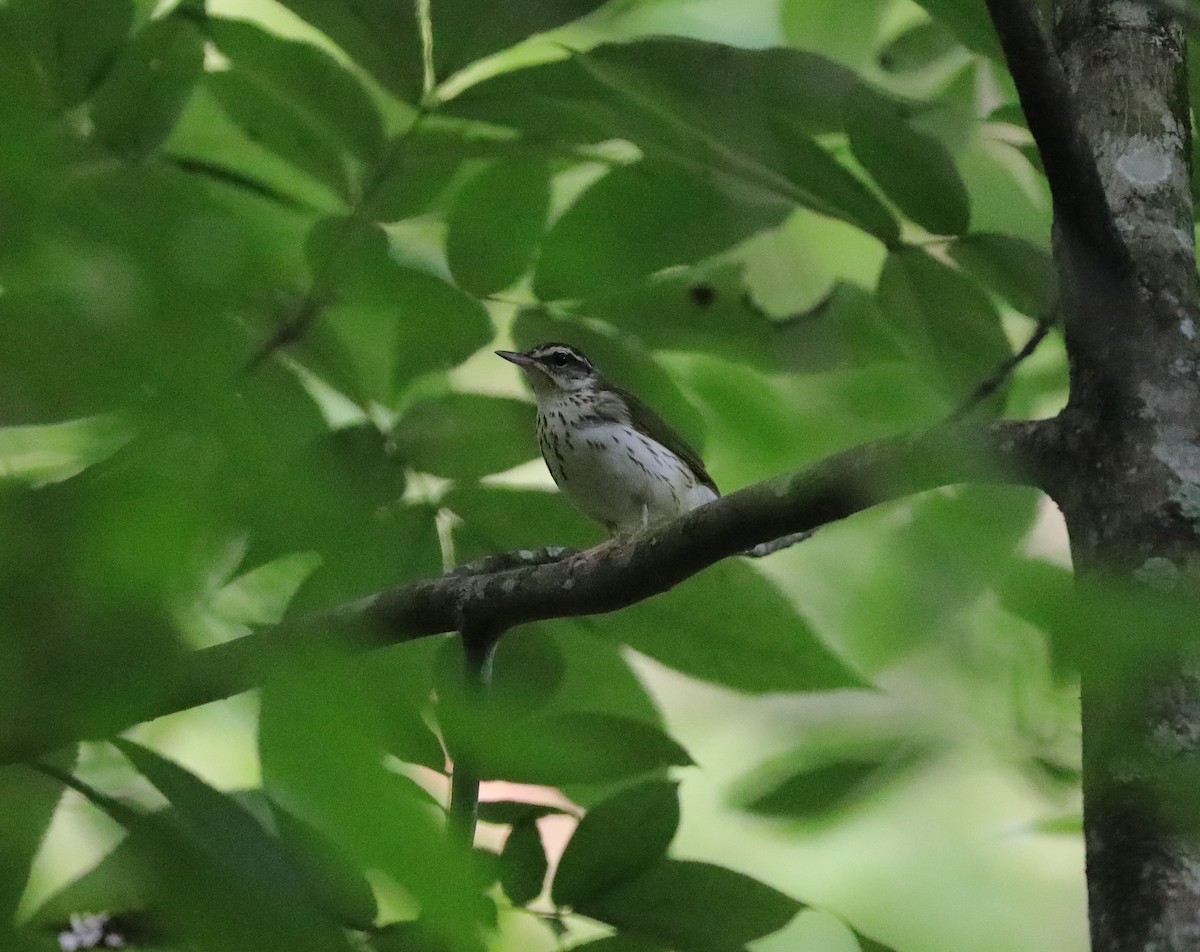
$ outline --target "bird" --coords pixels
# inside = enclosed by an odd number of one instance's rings
[[[624,536],[655,523],[667,520],[718,498],[720,492],[697,452],[658,414],[635,395],[610,384],[582,351],[562,342],[545,342],[525,351],[496,351],[497,355],[519,366],[531,386],[537,403],[537,439],[542,456],[558,488],[583,514],[616,536]]]

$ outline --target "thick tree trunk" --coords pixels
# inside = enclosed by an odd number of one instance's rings
[[[1189,600],[1200,590],[1200,288],[1197,281],[1190,178],[1190,124],[1183,31],[1149,4],[1110,0],[1058,0],[1055,38],[1084,132],[1091,143],[1108,203],[1133,260],[1136,284],[1104,301],[1110,276],[1079,264],[1088,242],[1060,231],[1056,246],[1064,282],[1064,317],[1072,375],[1070,404],[1062,420],[1075,463],[1055,494],[1066,516],[1081,589],[1099,599],[1119,578]],[[1200,841],[1196,824],[1200,769],[1200,672],[1197,659],[1200,604],[1186,612],[1121,613],[1124,623],[1104,626],[1082,653],[1085,824],[1091,933],[1094,952],[1200,950]]]

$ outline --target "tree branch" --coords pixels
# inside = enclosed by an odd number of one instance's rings
[[[808,467],[739,490],[669,522],[583,551],[550,549],[512,553],[437,577],[408,583],[317,616],[284,622],[224,644],[183,655],[178,676],[157,693],[149,693],[138,672],[128,672],[128,688],[106,692],[125,701],[120,710],[91,711],[85,732],[68,722],[31,722],[25,733],[11,733],[0,740],[0,763],[25,760],[74,740],[112,736],[131,725],[253,689],[283,668],[336,649],[358,652],[460,629],[467,619],[476,631],[500,632],[526,622],[615,611],[663,592],[718,561],[784,536],[811,530],[883,503],[942,486],[967,482],[1031,485],[1056,495],[1056,473],[1063,470],[1058,420],[953,425],[853,447]]]
[[[1037,144],[1050,189],[1058,225],[1064,229],[1070,247],[1087,248],[1093,268],[1101,273],[1116,276],[1129,287],[1135,271],[1130,254],[1115,225],[1096,165],[1094,154],[1077,118],[1069,83],[1032,0],[985,0],[1019,95],[1028,126]]]

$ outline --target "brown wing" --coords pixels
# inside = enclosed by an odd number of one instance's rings
[[[719,490],[696,450],[673,428],[646,403],[627,391],[610,385],[609,388],[623,399],[631,409],[640,427],[654,440],[664,446],[682,459],[700,483],[707,486],[719,495]]]

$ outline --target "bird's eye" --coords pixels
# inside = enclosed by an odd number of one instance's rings
[[[551,359],[552,365],[559,367],[566,367],[570,361],[570,356],[565,353],[556,353]]]

